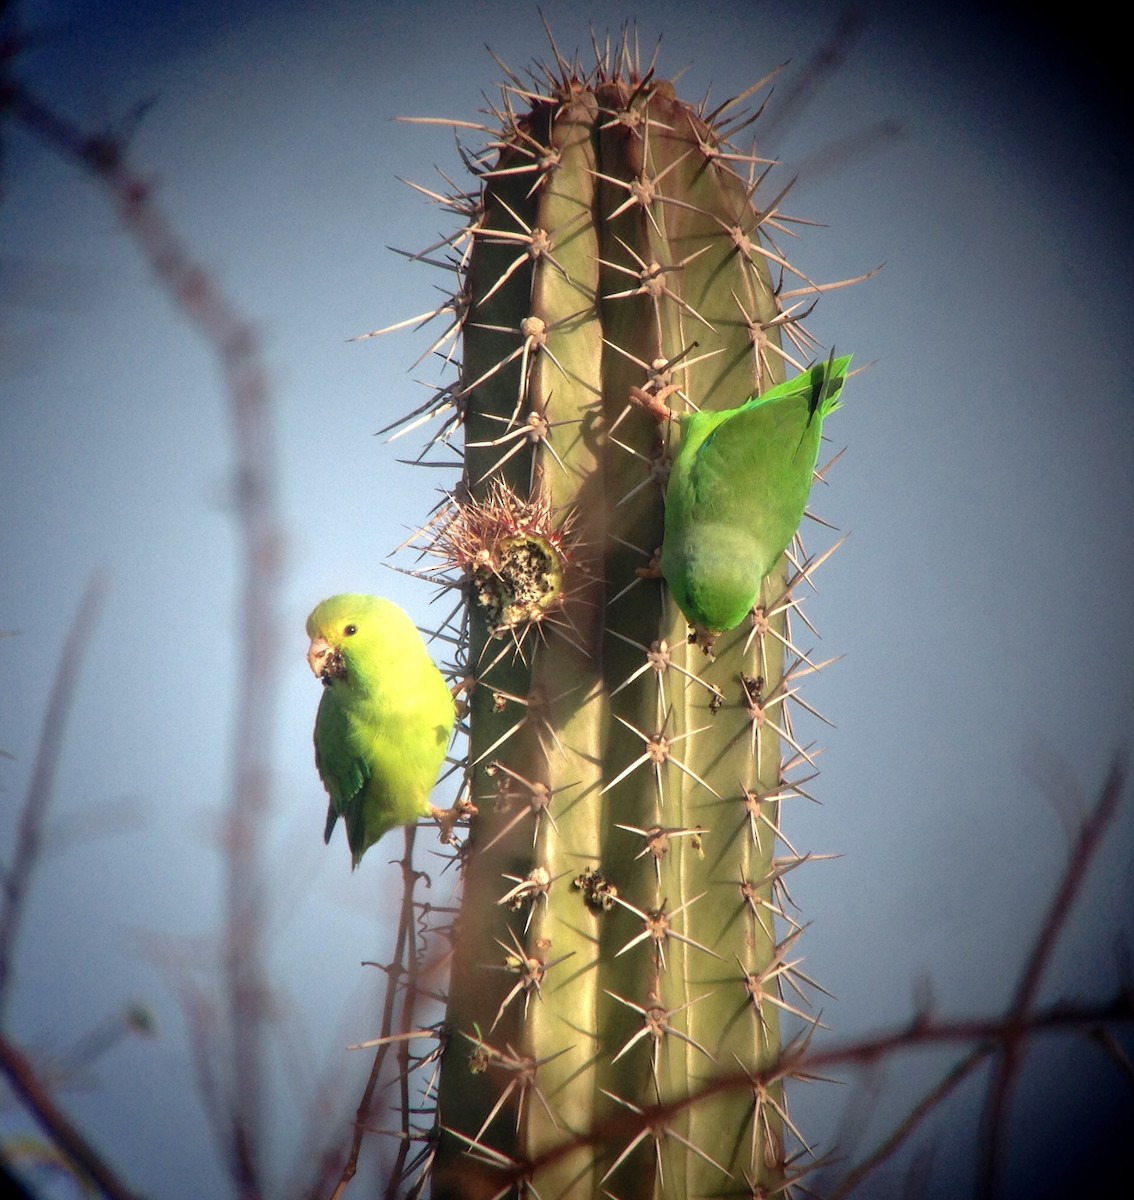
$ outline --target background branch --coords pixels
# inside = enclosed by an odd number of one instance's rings
[[[263,958],[264,888],[257,846],[269,812],[269,738],[275,713],[278,631],[276,605],[281,573],[281,535],[275,484],[275,450],[266,380],[255,331],[217,287],[204,267],[195,262],[154,200],[150,184],[128,166],[124,143],[111,135],[87,134],[11,80],[6,83],[0,100],[12,116],[47,145],[94,175],[113,196],[127,229],[147,259],[157,281],[213,350],[225,377],[235,452],[233,495],[242,542],[241,639],[233,723],[232,787],[225,827],[227,917],[223,957],[227,996],[228,1044],[222,1060],[231,1064],[226,1155],[240,1195],[250,1200],[262,1194],[264,1038],[268,991]]]
[[[9,1039],[0,1034],[0,1070],[12,1088],[49,1138],[84,1177],[90,1181],[109,1200],[134,1200],[134,1195],[56,1103],[40,1079],[31,1063]]]
[[[40,859],[42,832],[52,796],[61,747],[82,661],[105,589],[101,576],[95,575],[89,582],[67,636],[57,666],[42,726],[33,769],[21,813],[13,857],[4,877],[3,907],[0,911],[0,1028],[3,1028],[13,975],[14,947],[24,914],[31,880]]]

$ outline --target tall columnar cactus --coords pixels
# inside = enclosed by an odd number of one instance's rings
[[[467,689],[467,794],[479,809],[462,850],[463,901],[454,929],[431,1183],[433,1196],[670,1197],[772,1194],[791,1176],[782,1080],[766,1074],[781,1052],[780,1010],[797,1011],[809,981],[796,970],[798,925],[784,912],[784,876],[803,860],[780,830],[781,801],[802,792],[813,772],[809,749],[796,740],[788,703],[816,664],[792,644],[787,619],[813,566],[796,545],[766,576],[751,616],[708,648],[696,641],[658,572],[666,478],[681,429],[657,413],[734,408],[813,360],[817,348],[799,324],[800,306],[819,289],[789,268],[769,237],[785,220],[761,189],[763,161],[735,150],[731,139],[751,122],[739,98],[709,112],[688,105],[623,43],[587,73],[555,52],[555,67],[506,82],[486,149],[467,158],[478,190],[442,201],[469,221],[450,242],[459,286],[446,308],[462,338],[459,377],[417,415],[448,417],[439,437],[463,433],[464,476],[424,537],[461,599],[459,664]],[[713,1093],[709,1083],[727,1072],[752,1084]]]

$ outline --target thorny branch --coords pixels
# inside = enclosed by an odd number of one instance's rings
[[[62,742],[83,656],[96,618],[104,587],[101,577],[96,575],[89,582],[62,649],[43,722],[31,777],[21,813],[12,862],[6,866],[3,881],[3,906],[0,912],[0,1028],[4,1023],[4,1014],[10,997],[15,944],[25,909],[32,877],[40,859],[42,831],[51,801]]]
[[[3,881],[3,907],[0,913],[0,1014],[4,1010],[12,990],[14,950],[34,871],[40,860],[42,829],[50,805],[62,741],[81,664],[104,590],[103,578],[96,575],[88,585],[61,651],[41,732],[33,770],[21,812],[13,860],[6,868]],[[33,1064],[7,1036],[0,1032],[0,1073],[43,1130],[83,1177],[91,1182],[108,1200],[128,1200],[133,1194],[59,1106]],[[6,1024],[0,1015],[0,1030]]]
[[[994,1195],[1011,1088],[1021,1060],[1028,1022],[1042,977],[1052,958],[1057,941],[1087,876],[1090,864],[1117,809],[1125,790],[1126,766],[1120,759],[1112,764],[1098,801],[1082,824],[1064,874],[1019,980],[1012,1003],[1003,1019],[1002,1053],[990,1079],[981,1124],[980,1161],[978,1184],[980,1196],[988,1200]]]
[[[705,1086],[678,1099],[643,1109],[639,1114],[612,1117],[602,1125],[554,1148],[528,1167],[539,1166],[572,1153],[579,1145],[599,1146],[628,1137],[640,1129],[669,1123],[676,1115],[712,1096],[772,1083],[777,1079],[817,1075],[834,1069],[867,1066],[904,1051],[951,1044],[975,1044],[967,1057],[949,1071],[943,1081],[931,1094],[932,1103],[922,1103],[899,1125],[899,1136],[891,1135],[884,1144],[884,1153],[871,1155],[868,1163],[872,1169],[893,1153],[931,1111],[975,1066],[997,1052],[1007,1039],[1044,1033],[1081,1031],[1107,1024],[1134,1024],[1134,990],[1127,986],[1109,1000],[1096,1005],[1058,1004],[1037,1010],[1016,1029],[1009,1031],[1002,1016],[951,1021],[917,1020],[909,1026],[825,1050],[786,1051],[777,1062],[758,1072],[732,1072],[718,1076]],[[854,1183],[857,1187],[870,1171],[855,1169]],[[834,1195],[848,1195],[851,1189],[843,1185]]]
[[[32,95],[17,82],[7,78],[0,91],[0,107],[44,143],[97,178],[117,203],[125,226],[146,257],[158,282],[215,353],[226,381],[236,456],[233,495],[242,541],[241,645],[233,737],[233,786],[226,820],[227,916],[224,962],[230,1041],[220,1060],[231,1063],[226,1100],[229,1168],[241,1196],[249,1200],[262,1194],[264,1039],[267,986],[262,954],[264,891],[256,831],[267,821],[269,738],[275,707],[278,625],[275,598],[279,594],[281,533],[275,491],[275,456],[268,391],[256,333],[215,285],[205,268],[193,260],[153,197],[150,185],[129,167],[123,142],[112,135],[87,134]]]
[[[63,1154],[108,1200],[134,1200],[134,1195],[59,1107],[30,1062],[6,1037],[0,1035],[0,1071],[24,1105]]]
[[[356,1175],[363,1138],[373,1111],[374,1097],[388,1052],[398,1039],[395,1030],[395,1009],[400,986],[407,992],[399,1028],[407,1031],[416,998],[416,974],[417,954],[414,942],[415,888],[418,876],[412,865],[416,826],[410,825],[405,828],[405,850],[400,862],[403,878],[403,889],[396,941],[387,971],[380,1035],[368,1079],[356,1113],[350,1149],[330,1200],[341,1200],[350,1181]],[[409,1147],[408,1104],[402,1098],[403,1135],[398,1162],[402,1164]],[[396,1184],[401,1171],[391,1171],[391,1186]],[[402,1082],[405,1087],[405,1073],[403,1063]],[[406,1042],[397,1043],[404,1048]]]

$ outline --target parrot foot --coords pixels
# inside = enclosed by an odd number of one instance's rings
[[[712,650],[720,634],[711,631],[699,625],[691,625],[687,640],[689,644],[700,646],[706,656],[711,660],[716,660]]]
[[[635,569],[637,577],[645,579],[659,579],[663,577],[660,566],[661,550],[659,549],[654,552],[647,566],[643,567],[639,567]]]
[[[459,798],[451,808],[443,809],[430,806],[430,816],[437,821],[439,828],[439,839],[442,843],[451,844],[455,841],[454,830],[459,821],[477,815],[479,810],[474,803],[466,798]]]
[[[473,677],[467,677],[453,684],[451,688],[458,719],[463,719],[470,712],[470,705],[465,697],[471,695],[477,683]]]

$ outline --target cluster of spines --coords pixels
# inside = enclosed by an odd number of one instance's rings
[[[468,691],[469,741],[465,784],[481,813],[461,856],[464,895],[455,935],[442,1071],[426,1090],[439,1105],[439,1124],[416,1163],[441,1196],[462,1194],[477,1169],[500,1196],[772,1194],[796,1174],[783,1140],[791,1126],[778,1073],[781,1011],[813,1028],[806,1006],[815,985],[800,969],[786,875],[804,860],[779,829],[782,801],[808,794],[814,750],[799,741],[790,717],[800,678],[823,667],[795,645],[789,632],[803,586],[827,555],[807,560],[799,543],[767,580],[749,625],[721,638],[712,660],[687,641],[685,623],[655,577],[669,441],[629,403],[633,388],[675,407],[728,407],[782,379],[785,366],[816,347],[800,323],[820,287],[783,288],[787,262],[768,240],[786,225],[777,198],[761,211],[753,203],[768,164],[733,149],[729,139],[753,120],[739,97],[711,111],[684,106],[624,36],[617,49],[597,47],[593,72],[561,57],[526,82],[510,71],[490,126],[455,123],[487,134],[485,149],[461,156],[480,183],[477,192],[425,193],[466,223],[453,237],[414,257],[455,270],[459,286],[437,310],[388,329],[442,317],[448,326],[427,350],[460,373],[391,430],[439,419],[430,447],[463,435],[464,478],[422,533],[422,548],[440,562],[430,574],[463,598],[449,630]],[[748,1093],[712,1093],[711,1080],[730,1071],[750,1078]],[[533,584],[512,610],[498,599]],[[604,1144],[602,1128],[626,1131]]]

